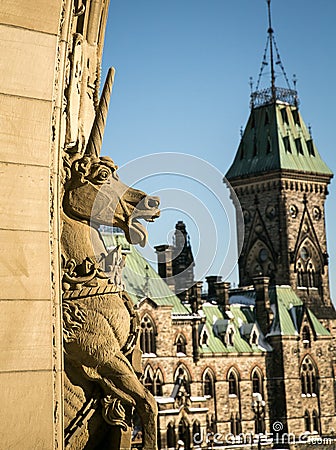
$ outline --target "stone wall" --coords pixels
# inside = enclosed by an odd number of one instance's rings
[[[62,334],[60,307],[60,250],[59,246],[62,181],[62,152],[74,137],[80,145],[91,127],[99,87],[101,54],[109,0],[87,0],[84,4],[71,0],[23,0],[19,2],[4,0],[0,3],[0,40],[1,62],[0,97],[0,161],[2,207],[0,218],[0,274],[1,280],[0,303],[0,373],[1,395],[0,425],[1,449],[42,449],[63,448],[63,379]],[[74,33],[79,32],[78,18],[82,15],[85,34],[82,40],[85,48],[81,55],[85,68],[90,58],[92,73],[83,73],[83,79],[75,76],[73,51]],[[71,82],[81,86],[79,99],[68,93]],[[79,127],[85,134],[77,137]],[[94,91],[92,96],[87,95],[89,90]]]
[[[0,3],[1,24],[0,28],[1,64],[0,97],[1,121],[0,140],[1,190],[2,208],[0,228],[0,271],[1,281],[0,314],[0,340],[1,344],[0,363],[1,402],[0,423],[1,447],[17,449],[43,449],[62,448],[62,403],[61,396],[62,384],[61,331],[60,327],[58,271],[59,261],[58,247],[57,186],[59,152],[53,134],[53,125],[57,103],[58,74],[62,71],[59,60],[60,40],[60,19],[63,12],[62,1],[23,0],[19,2],[5,0]]]

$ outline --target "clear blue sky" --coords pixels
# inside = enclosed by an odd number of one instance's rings
[[[155,153],[168,152],[186,153],[206,160],[224,174],[231,163],[239,142],[241,126],[245,126],[249,113],[249,76],[257,80],[267,36],[267,0],[111,0],[103,58],[103,78],[109,66],[116,67],[116,75],[103,149],[103,153],[111,156],[119,166],[127,165],[136,158]],[[311,124],[313,137],[321,155],[332,170],[336,172],[335,140],[336,116],[335,111],[336,49],[336,3],[332,0],[272,0],[272,23],[278,48],[289,79],[296,73],[301,113],[306,124]],[[172,195],[178,199],[181,191],[186,195],[192,195],[201,202],[200,208],[192,205],[191,209],[204,210],[203,218],[210,214],[216,222],[217,241],[221,243],[220,235],[228,235],[227,220],[220,218],[222,212],[213,212],[219,190],[226,191],[223,185],[212,190],[212,201],[199,186],[195,188],[170,176],[152,176],[138,185],[152,192],[171,193],[160,220],[149,226],[151,246],[166,242],[177,220],[186,220],[195,252],[213,231],[198,225],[197,213],[194,218],[191,210],[179,211],[172,206]],[[327,203],[328,250],[330,255],[331,285],[336,296],[336,234],[333,227],[336,222],[336,181],[332,181]],[[284,81],[279,76],[277,85],[284,86]],[[207,167],[205,173],[212,177],[212,170]],[[234,273],[229,278],[236,282]],[[139,168],[146,163],[141,160]]]

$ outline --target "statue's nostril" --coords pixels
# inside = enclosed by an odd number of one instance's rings
[[[152,197],[148,197],[147,201],[148,207],[153,208],[157,208],[159,205],[159,200],[156,198]]]

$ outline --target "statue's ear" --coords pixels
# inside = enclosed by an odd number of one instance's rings
[[[74,176],[78,179],[83,183],[85,182],[85,178],[89,175],[91,167],[92,162],[90,157],[84,156],[84,157],[74,162],[72,166],[72,176]]]

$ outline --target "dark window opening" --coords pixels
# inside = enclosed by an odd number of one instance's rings
[[[303,362],[301,366],[300,374],[302,394],[308,396],[318,396],[318,379],[317,375],[316,370],[309,357],[306,357]]]
[[[235,334],[234,330],[230,329],[232,330],[229,330],[228,335],[228,344],[229,346],[233,346],[234,344],[234,334]]]
[[[186,340],[184,336],[183,335],[179,335],[176,341],[176,349],[177,353],[182,353],[186,354]]]
[[[144,382],[144,386],[154,395],[154,384],[153,379],[150,372],[151,372],[150,368],[148,368],[145,372]]]
[[[300,126],[300,120],[299,113],[297,109],[293,109],[292,112],[293,117],[294,121],[294,123]]]
[[[309,155],[311,156],[315,156],[314,144],[313,143],[312,139],[306,141],[307,146]]]
[[[155,376],[154,383],[154,395],[159,396],[163,396],[163,379],[161,371],[160,372],[159,368]]]
[[[144,317],[141,322],[141,333],[140,346],[143,353],[156,353],[156,348],[155,337],[154,326],[152,321],[148,316],[144,316]]]
[[[308,411],[306,410],[304,414],[305,430],[306,431],[310,432],[311,430],[311,426],[310,415]]]
[[[311,340],[310,331],[308,326],[304,326],[302,330],[302,341],[305,349],[311,347]]]
[[[168,449],[175,449],[176,447],[176,439],[175,426],[172,422],[168,424],[167,431],[167,445]]]
[[[254,139],[253,144],[253,156],[254,158],[257,154],[257,146],[256,139]]]
[[[263,382],[262,377],[258,371],[259,370],[254,370],[252,377],[252,390],[253,394],[255,394],[259,393],[263,398]]]
[[[320,423],[318,414],[316,410],[314,410],[312,414],[313,431],[315,431],[319,433],[320,435]]]
[[[267,142],[266,152],[268,155],[271,151],[271,140],[269,136]]]
[[[179,440],[181,440],[184,444],[184,448],[185,450],[189,450],[190,448],[190,429],[189,425],[185,420],[184,418],[180,421],[178,429]]]
[[[230,431],[233,436],[237,436],[242,433],[241,432],[242,428],[241,427],[241,421],[239,413],[233,414],[235,413],[232,413],[230,419]]]
[[[201,435],[201,429],[200,422],[197,420],[195,420],[192,427],[192,435],[194,442],[200,442],[202,438]]]
[[[243,143],[241,144],[240,155],[240,160],[243,160],[245,156],[245,154],[244,150],[245,144]]]
[[[229,395],[234,395],[238,396],[238,380],[237,375],[233,372],[235,371],[231,371],[228,378],[229,386]]]
[[[282,120],[284,124],[288,125],[289,123],[287,112],[286,108],[282,108],[281,111]]]
[[[269,116],[269,114],[267,110],[265,114],[265,119],[264,124],[266,125],[270,123]]]
[[[301,138],[296,138],[295,141],[296,148],[298,153],[303,155],[304,153],[303,154],[303,149],[302,145]]]
[[[292,153],[291,150],[290,142],[289,137],[290,136],[284,136],[283,138],[284,148],[285,146],[285,151],[288,153]]]
[[[214,393],[214,387],[213,378],[208,371],[204,376],[204,395],[207,396],[213,397]]]

